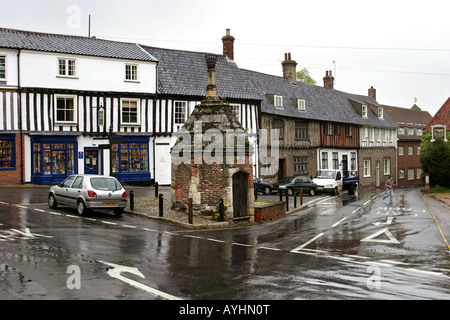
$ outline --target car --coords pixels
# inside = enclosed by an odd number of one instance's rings
[[[315,195],[317,188],[317,184],[310,179],[306,177],[288,177],[275,184],[274,185],[274,190],[278,191],[278,192],[282,191],[287,190],[287,192],[291,197],[294,193],[294,191],[299,191],[301,188],[311,196]]]
[[[253,183],[254,187],[257,192],[261,192],[266,195],[270,195],[272,193],[273,189],[273,185],[270,183],[262,181],[256,177],[254,175],[253,177]]]
[[[62,204],[75,207],[80,215],[85,215],[91,210],[113,210],[117,216],[122,215],[127,204],[127,192],[116,178],[108,176],[80,174],[75,174],[68,177],[61,183],[50,188],[48,196],[48,204],[50,208],[57,208],[59,204]]]

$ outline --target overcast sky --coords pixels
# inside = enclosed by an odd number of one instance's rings
[[[418,106],[434,115],[450,95],[450,24],[448,20],[450,0],[379,0],[375,1],[355,0],[321,0],[317,1],[291,0],[126,0],[2,0],[2,9],[0,13],[0,27],[43,32],[88,36],[88,18],[91,14],[91,34],[100,38],[139,43],[158,47],[217,53],[222,53],[222,41],[226,28],[230,28],[235,39],[235,61],[239,67],[270,74],[282,75],[281,63],[284,59],[284,53],[289,52],[298,64],[297,69],[308,68],[313,78],[322,86],[326,70],[332,70],[336,77],[335,89],[366,96],[370,85],[377,89],[378,103],[408,108],[412,106],[416,97]]]

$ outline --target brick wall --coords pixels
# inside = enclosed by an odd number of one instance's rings
[[[16,169],[10,169],[0,170],[0,184],[19,184],[23,182],[23,180],[21,177],[21,166],[24,161],[24,156],[22,153],[23,147],[23,143],[21,149],[21,142],[20,135],[16,133],[15,138],[15,163]]]
[[[359,167],[358,171],[359,173],[360,187],[377,187],[376,174],[376,166],[379,162],[379,184],[380,188],[384,188],[385,183],[390,175],[392,175],[396,184],[397,184],[397,174],[396,151],[395,147],[375,147],[371,148],[361,148],[359,154]],[[364,160],[370,160],[370,176],[364,176]],[[390,159],[390,173],[386,174],[384,170],[384,159]]]
[[[255,222],[261,222],[273,220],[286,216],[286,203],[284,202],[276,202],[272,204],[256,205],[255,204],[254,210],[255,218]]]

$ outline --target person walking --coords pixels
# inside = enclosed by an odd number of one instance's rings
[[[388,197],[390,197],[390,204],[393,204],[393,189],[394,185],[393,178],[392,176],[389,176],[389,178],[386,182],[385,185],[386,189],[386,193],[384,197],[383,196],[383,200],[387,198]]]

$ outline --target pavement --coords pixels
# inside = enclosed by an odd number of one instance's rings
[[[450,193],[426,193],[422,193],[425,202],[429,208],[444,240],[449,250],[450,250]]]

